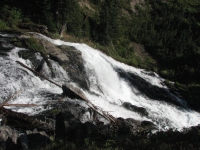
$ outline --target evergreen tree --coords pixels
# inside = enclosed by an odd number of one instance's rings
[[[106,44],[113,40],[116,40],[118,36],[119,32],[119,14],[120,10],[119,8],[118,1],[114,0],[106,0],[102,3],[101,8],[100,15],[101,27],[100,40],[104,43]]]
[[[77,36],[79,36],[81,35],[82,19],[82,15],[80,9],[80,8],[77,1],[75,0],[59,0],[58,3],[57,11],[58,17],[59,27],[61,31],[61,32],[66,29],[68,32],[73,34]]]

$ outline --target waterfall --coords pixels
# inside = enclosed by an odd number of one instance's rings
[[[65,42],[60,40],[54,40],[42,35],[37,34],[38,38],[46,39],[56,45],[66,45],[75,47],[77,50],[81,51],[90,87],[89,90],[83,89],[82,90],[88,99],[95,105],[104,111],[107,111],[115,117],[132,118],[140,121],[145,120],[151,121],[161,129],[176,128],[180,129],[184,127],[189,127],[195,125],[200,124],[200,115],[199,113],[188,108],[187,103],[176,95],[172,94],[169,90],[163,83],[164,79],[159,76],[158,74],[133,67],[127,65],[119,62],[107,56],[98,50],[92,48],[85,44]],[[0,57],[0,77],[1,83],[0,91],[2,100],[8,98],[13,93],[19,90],[24,90],[18,97],[11,101],[11,103],[29,103],[42,104],[54,100],[54,99],[44,95],[48,93],[54,94],[58,94],[62,93],[62,90],[46,81],[39,78],[29,71],[16,64],[15,61],[18,60],[31,67],[32,65],[30,61],[21,59],[16,52],[27,49],[17,48],[13,48],[9,54],[9,56],[4,57]],[[71,82],[67,72],[53,60],[50,60],[53,65],[52,66],[57,75],[52,79],[60,84],[67,82]],[[126,109],[121,105],[126,102],[130,103],[135,106],[145,108],[149,115],[143,115]],[[31,114],[38,113],[44,110],[43,106],[35,108],[17,108],[9,107],[16,111],[25,112]],[[44,74],[48,76],[48,67],[42,69]],[[77,86],[79,85],[75,83],[70,83]]]

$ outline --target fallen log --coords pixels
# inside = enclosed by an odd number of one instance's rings
[[[9,106],[22,107],[35,107],[40,105],[32,104],[6,104],[3,106]]]
[[[51,83],[52,83],[57,86],[61,88],[62,88],[62,86],[49,79],[42,74],[32,69],[21,62],[19,61],[15,61],[23,67],[31,71],[41,77],[45,79]]]
[[[1,104],[0,103],[0,107],[2,107],[6,105],[8,101],[9,101],[15,97],[23,91],[21,90],[17,92],[12,96],[6,100]]]

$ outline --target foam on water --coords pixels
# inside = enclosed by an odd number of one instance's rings
[[[44,110],[45,109],[41,106],[46,103],[50,100],[54,100],[52,97],[44,96],[47,93],[55,94],[59,94],[62,93],[62,89],[52,84],[47,81],[40,78],[36,76],[30,71],[17,64],[16,61],[19,61],[30,67],[32,66],[32,64],[29,60],[25,60],[19,57],[17,53],[22,50],[26,50],[27,49],[20,48],[16,48],[12,49],[8,56],[0,57],[0,86],[0,92],[1,96],[0,97],[0,101],[1,103],[16,93],[16,92],[21,91],[17,96],[7,103],[16,104],[36,104],[40,106],[36,107],[28,108],[12,107],[7,107],[19,112],[23,112],[32,115],[38,113]],[[54,78],[59,84],[63,84],[63,83],[68,81],[69,79],[66,72],[55,62],[51,60],[53,70],[56,70],[55,78]],[[47,75],[48,75],[50,71],[48,69],[47,65],[45,64],[43,68],[43,73]],[[40,58],[40,56],[37,57]]]

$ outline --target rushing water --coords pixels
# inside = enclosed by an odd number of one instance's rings
[[[189,127],[200,123],[200,114],[188,108],[186,102],[171,93],[163,83],[164,80],[155,73],[145,71],[145,70],[135,68],[116,61],[97,50],[92,48],[85,44],[64,42],[64,41],[51,39],[42,35],[38,35],[38,38],[43,38],[57,45],[66,45],[75,47],[78,50],[82,52],[82,57],[83,57],[90,87],[89,91],[83,90],[84,93],[90,101],[101,109],[108,112],[116,117],[131,118],[138,120],[149,120],[156,124],[160,129]],[[0,76],[1,86],[0,88],[1,98],[0,102],[6,99],[17,91],[22,90],[22,92],[9,103],[29,104],[34,103],[42,106],[31,108],[19,108],[11,107],[13,110],[32,114],[40,112],[44,110],[42,104],[55,100],[56,98],[44,96],[50,94],[58,94],[62,93],[62,90],[47,81],[40,79],[31,72],[23,68],[14,61],[18,60],[31,67],[31,61],[22,59],[18,56],[17,52],[26,49],[18,48],[13,48],[9,54],[9,56],[3,57],[0,56]],[[50,60],[53,65],[52,66],[56,75],[52,80],[56,81],[57,83],[62,84],[66,82],[71,82],[66,72],[54,61]],[[148,116],[143,116],[138,113],[127,110],[121,106],[124,102],[128,102],[136,106],[145,108],[149,114]],[[47,65],[43,69],[43,74],[50,77]],[[39,53],[37,59],[41,59]]]

